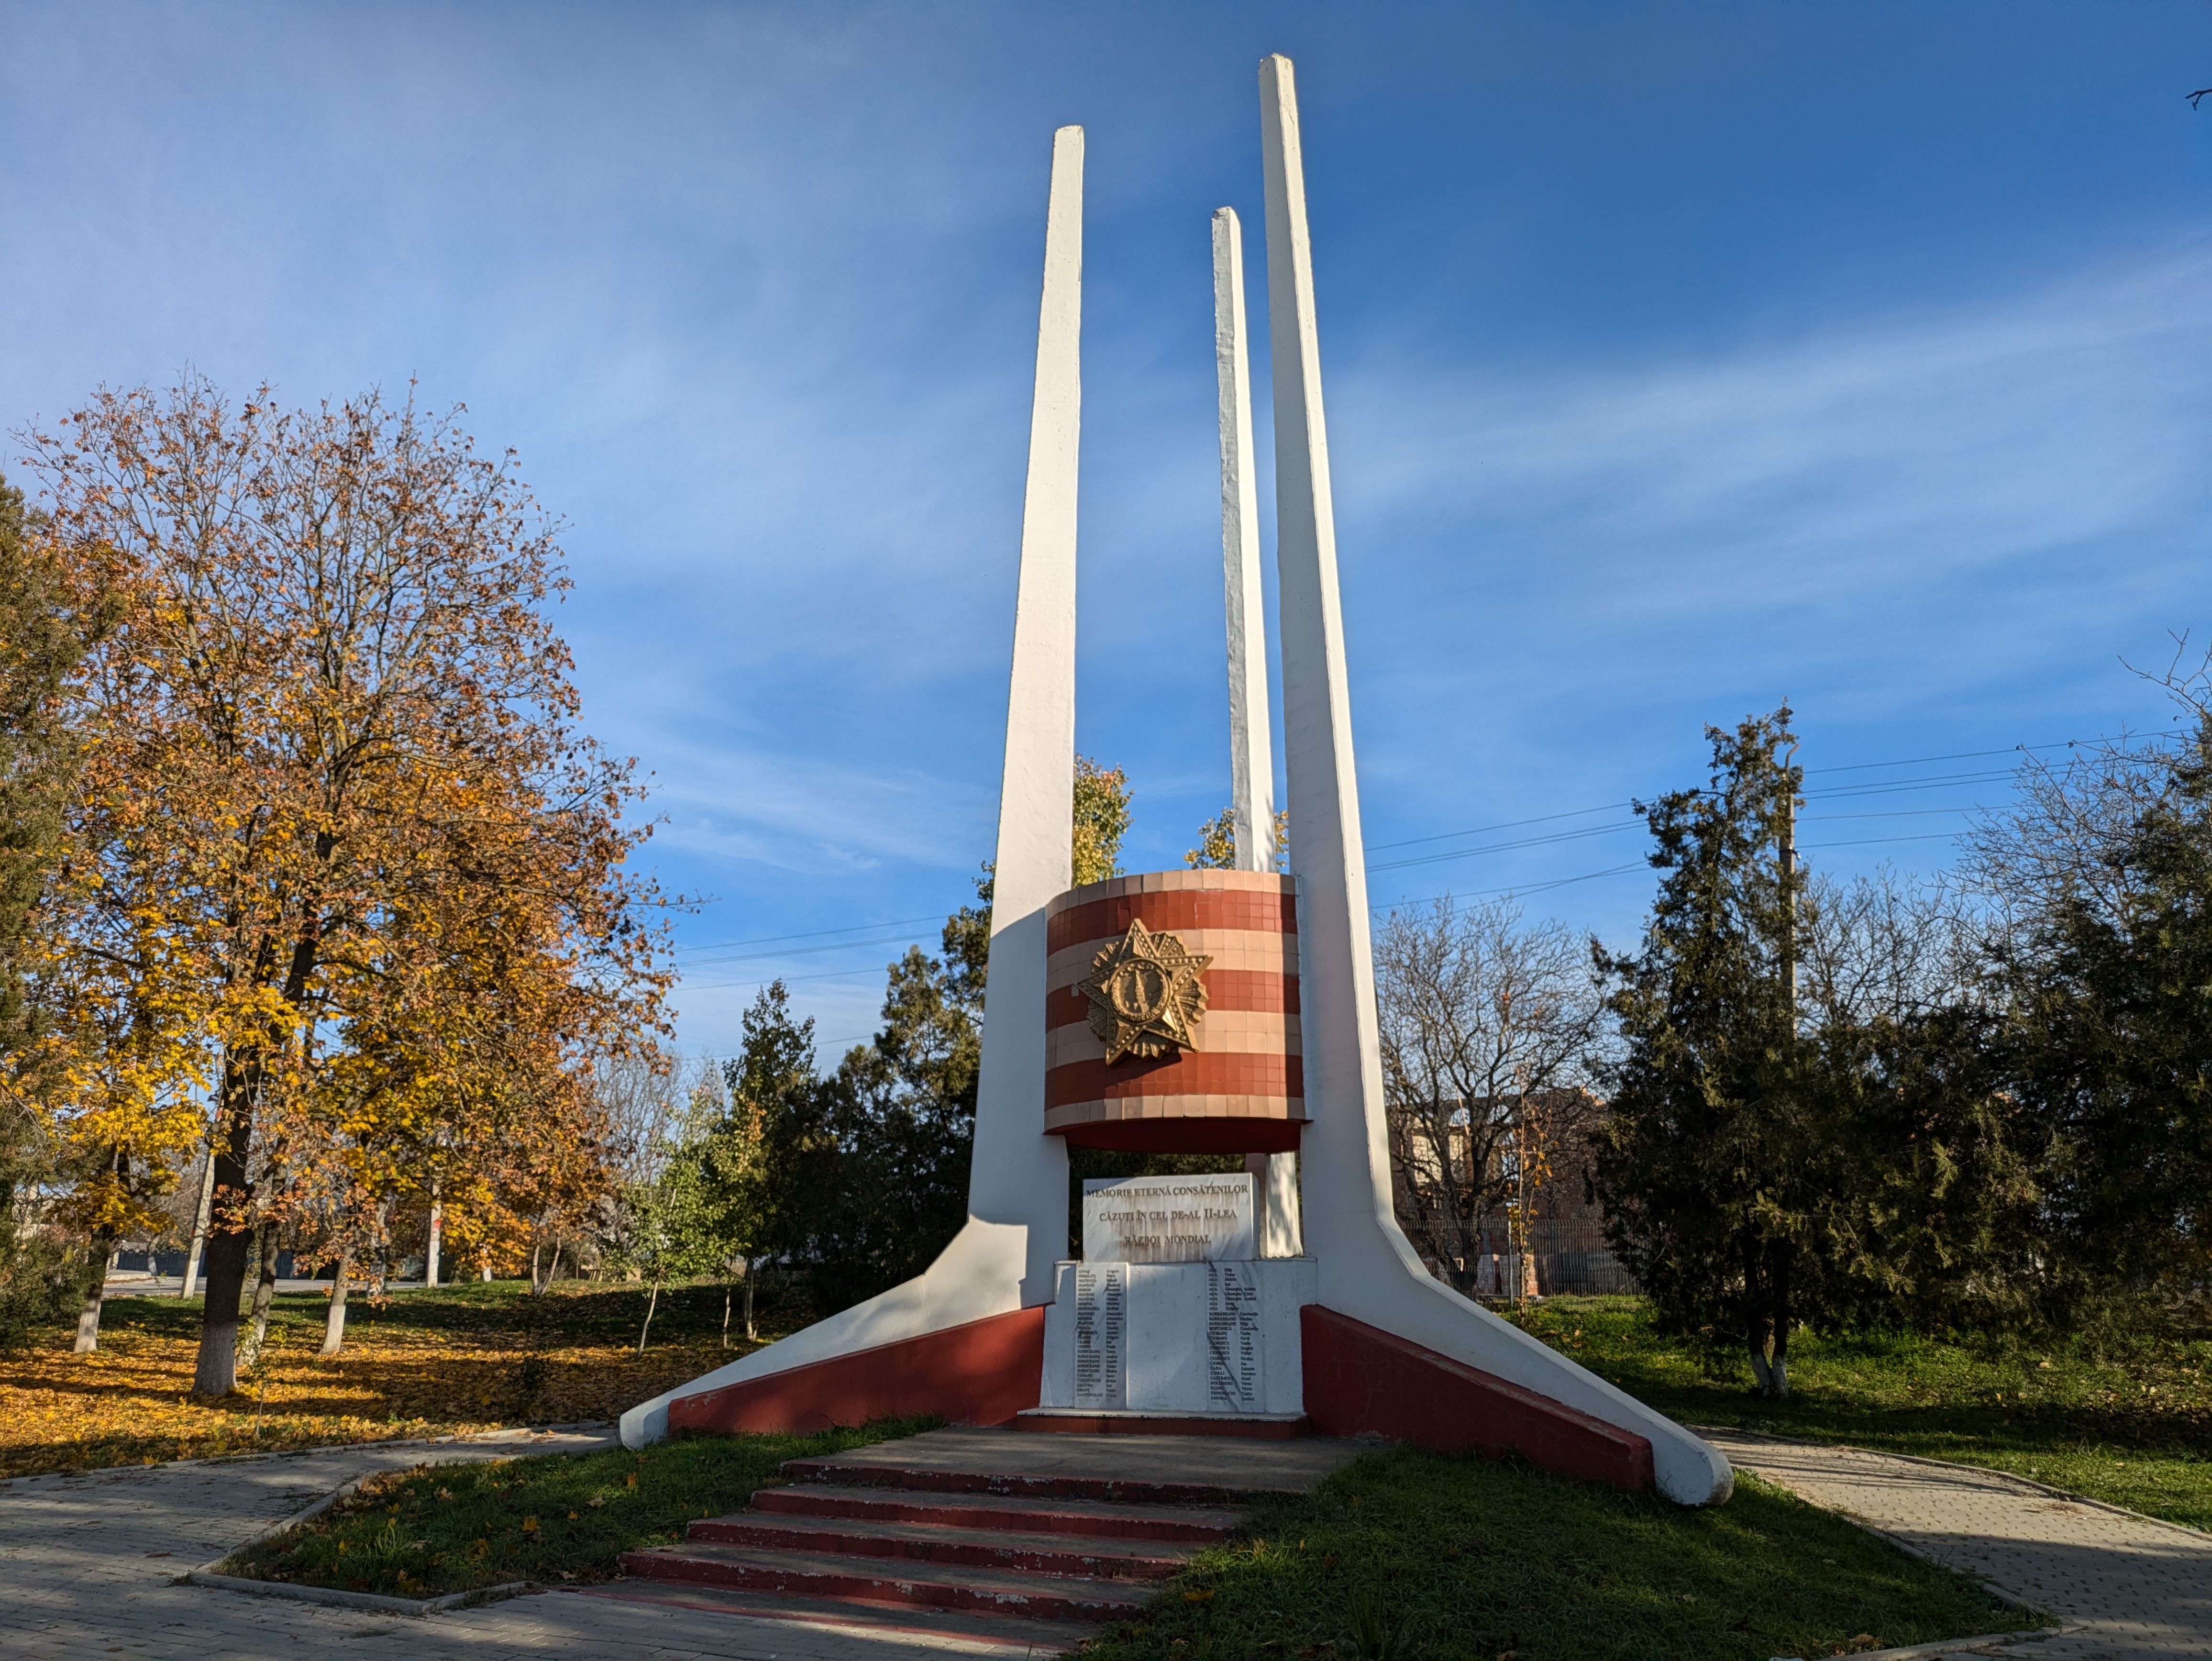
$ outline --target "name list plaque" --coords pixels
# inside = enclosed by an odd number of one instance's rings
[[[1208,1265],[1208,1301],[1206,1338],[1208,1354],[1209,1411],[1255,1413],[1265,1410],[1261,1372],[1261,1313],[1259,1285],[1255,1266],[1248,1262],[1218,1262]]]
[[[1255,1258],[1254,1183],[1249,1172],[1229,1174],[1085,1180],[1083,1203],[1084,1256],[1102,1262],[1176,1263],[1244,1260]]]
[[[1121,1410],[1126,1404],[1127,1268],[1123,1263],[1084,1262],[1075,1267],[1075,1395],[1077,1406]]]

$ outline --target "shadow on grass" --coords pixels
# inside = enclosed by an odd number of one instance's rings
[[[1715,1379],[1686,1344],[1658,1333],[1640,1299],[1564,1297],[1504,1314],[1592,1371],[1678,1421],[1987,1466],[2200,1529],[2212,1527],[2212,1340],[2185,1334],[2147,1334],[2133,1343],[2101,1353],[2077,1345],[2042,1348],[2000,1337],[1948,1339],[1885,1333],[1792,1336],[1792,1394],[1782,1402],[1762,1401],[1744,1380]]]
[[[1400,1450],[1363,1457],[1307,1496],[1261,1508],[1240,1541],[1205,1551],[1143,1621],[1114,1629],[1085,1653],[1117,1661],[1179,1652],[1178,1642],[1221,1656],[1358,1654],[1351,1627],[1363,1603],[1425,1656],[1588,1661],[1750,1661],[1923,1642],[2035,1625],[1962,1577],[1908,1557],[1879,1538],[1749,1477],[1725,1506],[1700,1511],[1554,1477],[1516,1464]]]
[[[411,1597],[434,1596],[524,1579],[554,1584],[599,1582],[616,1576],[622,1552],[679,1541],[689,1521],[741,1509],[757,1488],[780,1483],[782,1461],[830,1453],[934,1428],[941,1421],[914,1418],[802,1436],[682,1436],[641,1451],[621,1450],[423,1467],[371,1480],[341,1506],[313,1522],[240,1553],[225,1564],[223,1572],[260,1579]]]

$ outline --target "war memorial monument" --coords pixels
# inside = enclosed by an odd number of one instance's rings
[[[676,1430],[802,1431],[901,1414],[1039,1431],[1265,1436],[1377,1434],[1436,1449],[1516,1452],[1540,1467],[1703,1506],[1728,1497],[1733,1474],[1720,1451],[1431,1276],[1399,1228],[1394,1212],[1298,121],[1291,63],[1275,55],[1259,69],[1277,493],[1277,558],[1290,870],[1278,872],[1240,224],[1227,207],[1212,220],[1237,867],[1133,874],[1072,888],[1083,130],[1054,134],[968,1223],[922,1275],[626,1412],[622,1437],[636,1448]],[[1244,1155],[1244,1173],[1086,1183],[1079,1258],[1068,1240],[1069,1147]]]

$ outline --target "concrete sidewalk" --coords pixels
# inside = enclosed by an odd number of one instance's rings
[[[507,1658],[738,1658],[750,1661],[938,1661],[951,1654],[1012,1659],[1021,1650],[918,1615],[910,1623],[864,1627],[738,1615],[708,1598],[551,1592],[424,1620],[367,1614],[173,1584],[176,1574],[219,1556],[342,1483],[369,1472],[434,1460],[477,1459],[606,1445],[605,1437],[514,1432],[463,1443],[393,1444],[0,1482],[0,1646],[9,1657],[299,1658],[314,1646],[343,1642],[349,1655],[507,1661]],[[2212,1656],[2212,1536],[2062,1494],[2028,1482],[1963,1467],[1717,1430],[1703,1433],[1737,1463],[2067,1621],[2063,1633],[1922,1653],[2007,1657],[2021,1661],[2131,1661],[2141,1657]]]
[[[296,1661],[320,1646],[342,1644],[346,1656],[498,1661],[556,1656],[583,1661],[676,1661],[677,1658],[718,1657],[751,1661],[942,1661],[948,1654],[1021,1661],[1024,1649],[953,1631],[933,1630],[926,1615],[895,1628],[738,1616],[705,1599],[629,1599],[550,1591],[427,1619],[374,1615],[175,1583],[174,1577],[228,1552],[356,1476],[429,1461],[473,1460],[608,1446],[612,1437],[514,1432],[458,1443],[384,1445],[0,1481],[0,1651],[11,1658],[142,1657]]]
[[[1821,1446],[1720,1429],[1699,1430],[1740,1469],[1749,1470],[1891,1537],[1916,1554],[1975,1575],[1991,1587],[2064,1621],[2065,1631],[1984,1646],[1946,1648],[1929,1654],[2002,1656],[2035,1661],[2121,1661],[2146,1657],[2212,1657],[2212,1536],[2067,1495],[2031,1482],[1973,1468],[1846,1448]]]

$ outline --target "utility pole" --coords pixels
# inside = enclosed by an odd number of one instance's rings
[[[441,1256],[442,1240],[442,1212],[441,1180],[434,1176],[431,1183],[431,1196],[425,1267],[425,1284],[427,1288],[435,1288],[440,1284]]]
[[[217,1133],[221,1123],[219,1108],[210,1134],[194,1228],[189,1244],[185,1265],[180,1278],[179,1299],[189,1299],[193,1295],[209,1231],[214,1183]]]
[[[1790,1029],[1795,1032],[1799,1004],[1795,817],[1799,802],[1789,777],[1799,741],[1792,737],[1778,764],[1788,793],[1780,843],[1780,867],[1784,887],[1784,914],[1783,949]]]

